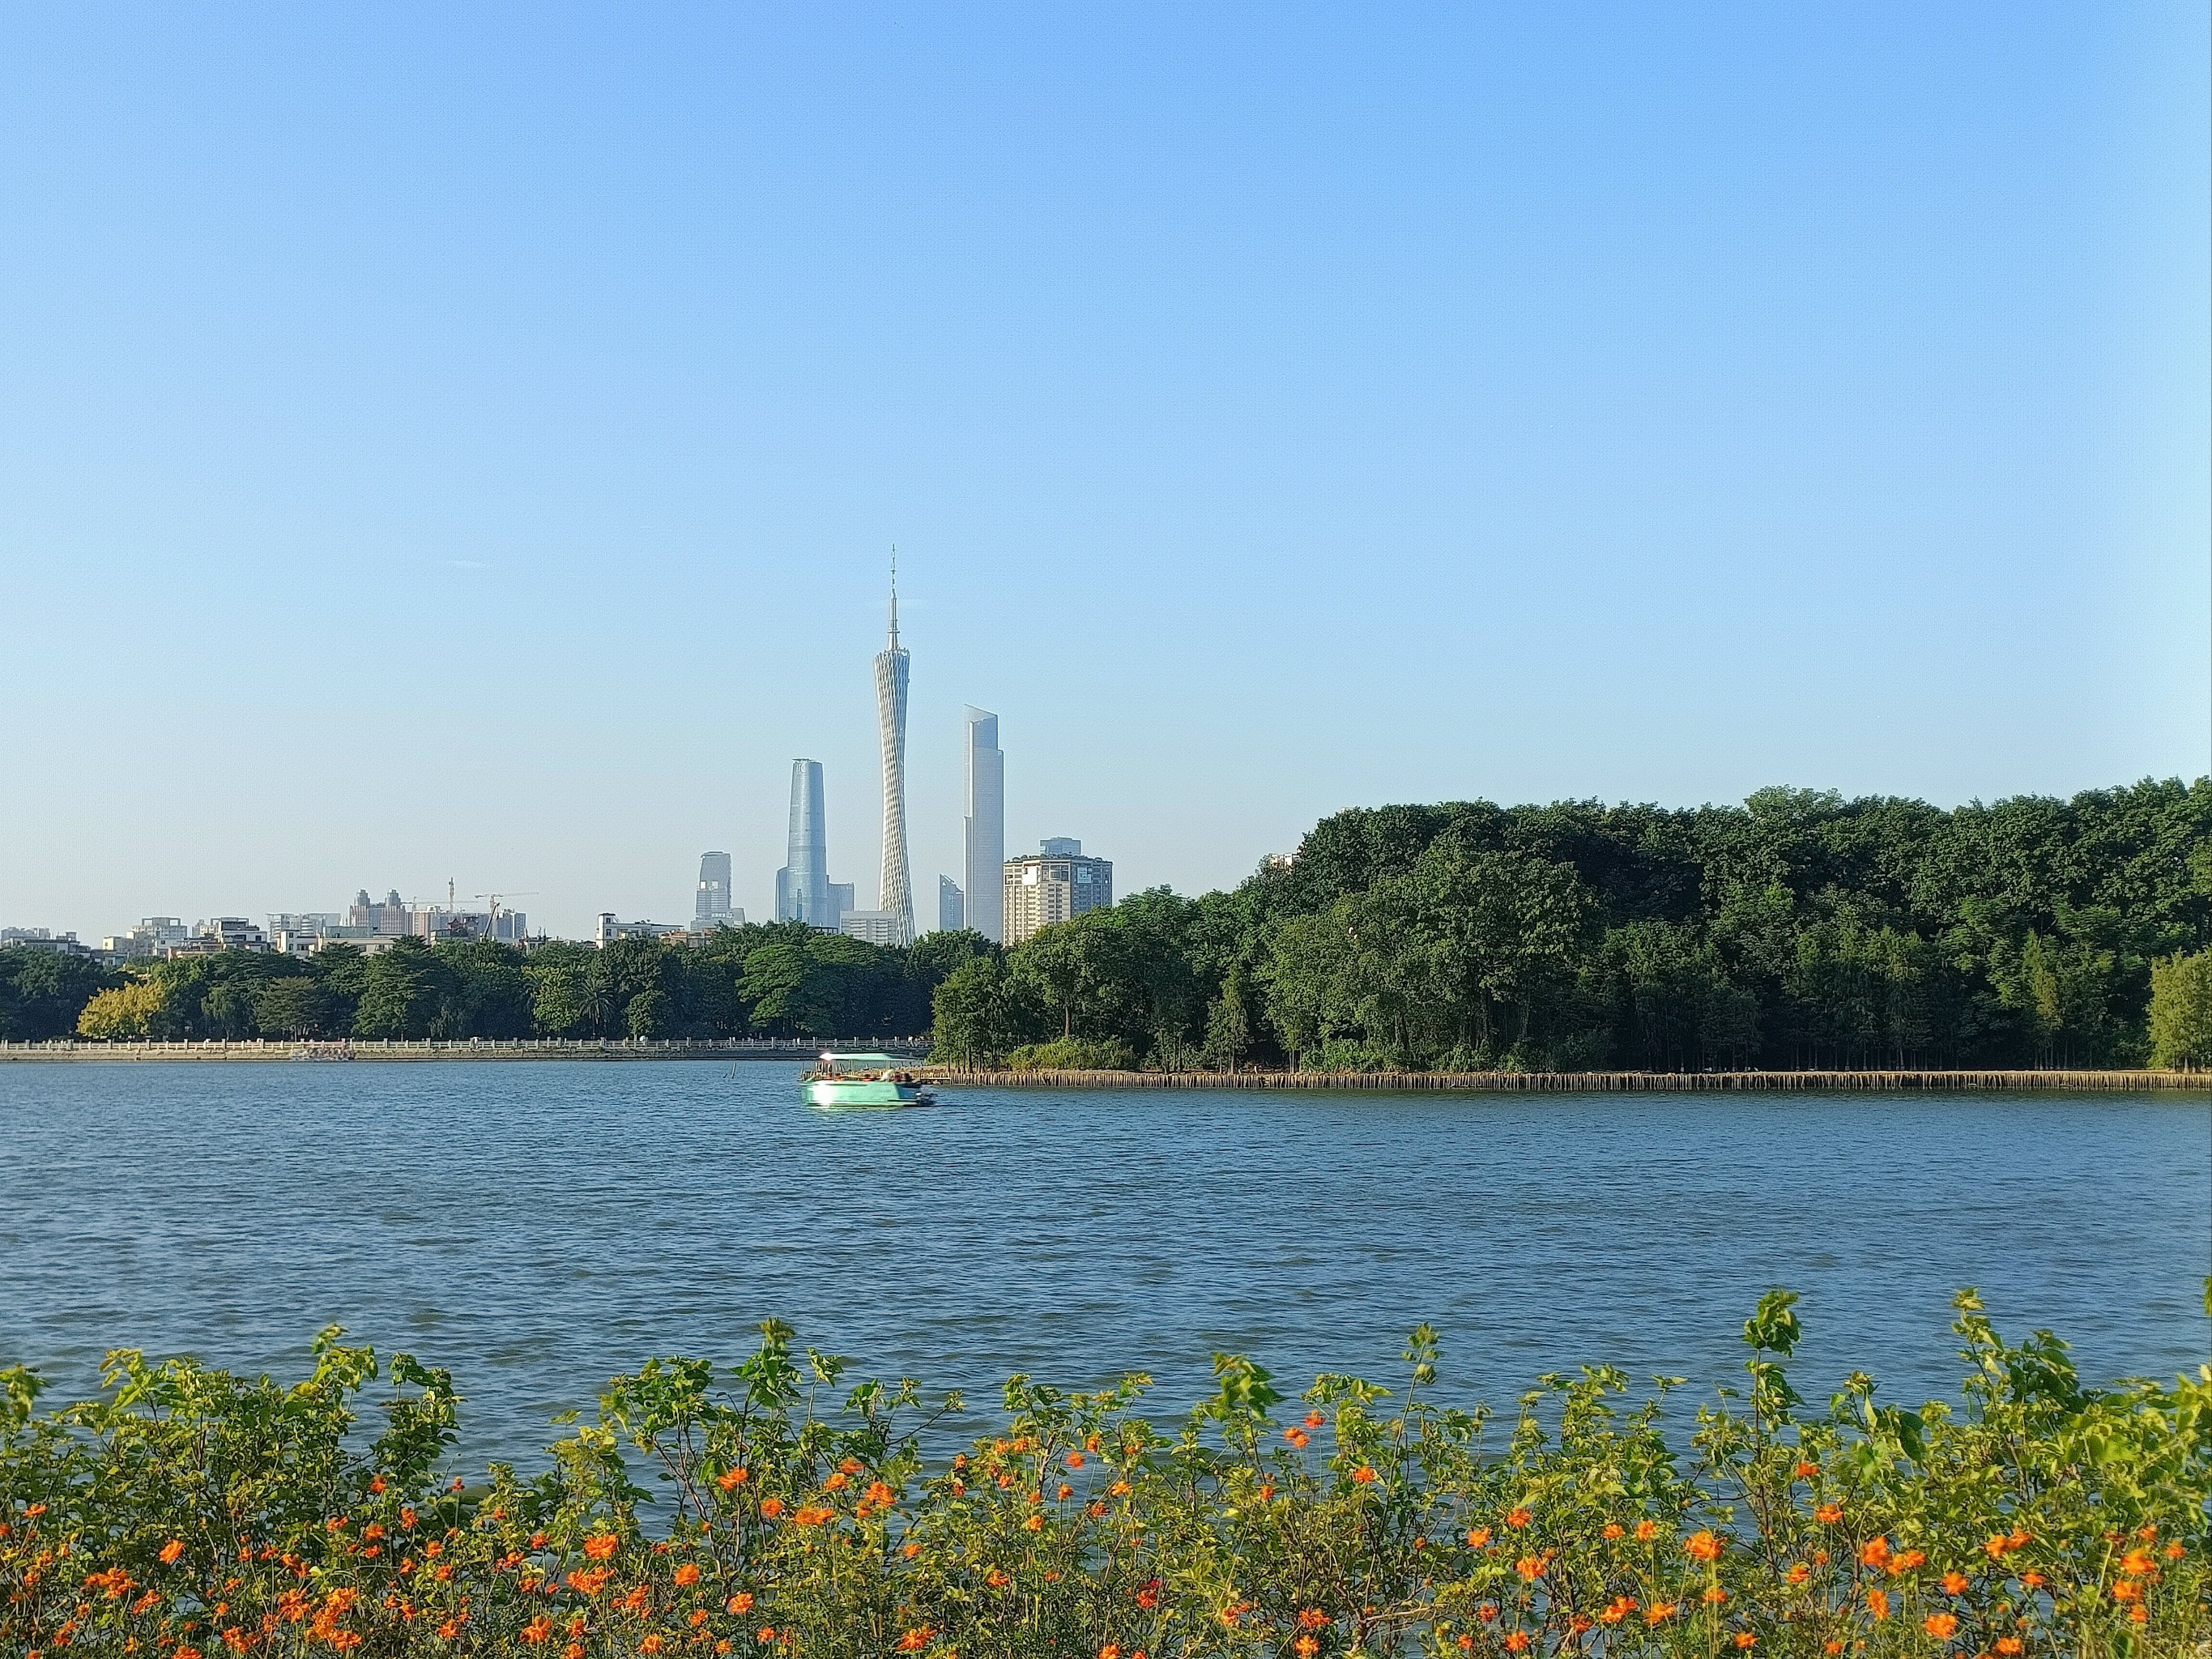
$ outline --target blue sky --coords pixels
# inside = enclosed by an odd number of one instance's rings
[[[729,848],[747,910],[767,911],[793,756],[826,763],[834,875],[872,897],[879,824],[871,672],[894,542],[913,667],[909,806],[920,910],[958,863],[963,703],[1001,714],[1012,847],[1069,834],[1116,861],[1119,884],[1225,885],[1340,806],[1444,798],[1729,800],[1772,781],[1955,801],[2204,772],[2211,732],[2207,23],[2201,6],[1265,7],[14,8],[0,37],[0,921],[112,932],[138,916],[337,908],[358,887],[504,891],[561,932],[602,910],[680,919],[702,848]]]

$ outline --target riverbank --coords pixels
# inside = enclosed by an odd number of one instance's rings
[[[299,1060],[319,1061],[736,1060],[813,1061],[826,1048],[886,1053],[902,1060],[920,1060],[930,1048],[927,1039],[852,1039],[825,1042],[820,1040],[714,1039],[694,1041],[520,1039],[511,1040],[360,1040],[300,1042],[255,1039],[234,1041],[0,1042],[0,1061],[163,1062],[181,1061],[263,1062]]]
[[[1587,1072],[1395,1073],[1244,1072],[1233,1073],[1044,1070],[992,1072],[931,1066],[923,1073],[927,1080],[949,1087],[1085,1089],[1285,1090],[1330,1091],[1561,1092],[1888,1092],[2077,1091],[2136,1092],[2147,1090],[2212,1091],[2212,1072],[2127,1070],[1774,1071],[1718,1073]]]

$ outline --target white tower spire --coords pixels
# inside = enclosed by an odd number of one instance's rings
[[[896,547],[892,550],[891,579],[887,646],[874,659],[882,750],[884,822],[878,908],[891,918],[897,945],[911,944],[914,935],[912,896],[907,844],[903,765],[909,655],[899,644],[896,586]]]

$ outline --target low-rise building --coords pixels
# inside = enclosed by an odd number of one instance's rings
[[[74,932],[56,933],[48,929],[8,927],[0,928],[0,948],[14,946],[46,950],[64,955],[88,957],[94,954],[91,947],[80,942]]]
[[[684,933],[684,928],[679,924],[663,924],[644,920],[628,921],[620,921],[614,912],[599,914],[594,939],[595,945],[601,949],[619,939],[660,939]]]
[[[889,911],[848,909],[842,915],[838,931],[848,936],[881,945],[896,946],[904,943],[905,919],[899,914]]]
[[[1113,903],[1111,861],[1083,855],[1079,840],[1055,837],[1043,841],[1041,854],[1008,860],[1004,866],[1004,909],[1005,944],[1011,945],[1024,941],[1045,927]]]

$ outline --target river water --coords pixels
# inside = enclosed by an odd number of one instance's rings
[[[35,1364],[70,1398],[92,1389],[103,1351],[125,1346],[290,1376],[324,1324],[453,1369],[465,1395],[463,1459],[537,1462],[551,1417],[655,1353],[742,1358],[771,1314],[869,1372],[913,1376],[988,1407],[1012,1370],[1079,1387],[1145,1369],[1177,1408],[1205,1391],[1214,1351],[1246,1352],[1298,1387],[1324,1369],[1395,1380],[1406,1330],[1427,1319],[1443,1334],[1446,1394],[1506,1406],[1541,1372],[1601,1361],[1712,1383],[1741,1379],[1740,1325],[1765,1288],[1796,1287],[1808,1333],[1794,1376],[1814,1399],[1861,1367],[1909,1402],[1956,1391],[1950,1294],[1974,1284],[2004,1330],[2057,1329],[2093,1380],[2193,1370],[2211,1351],[2201,1297],[2212,1253],[2212,1103],[2204,1096],[1350,1096],[1260,1092],[957,1091],[933,1110],[826,1115],[799,1104],[794,1066],[766,1062],[383,1064],[0,1065],[0,1362]]]

